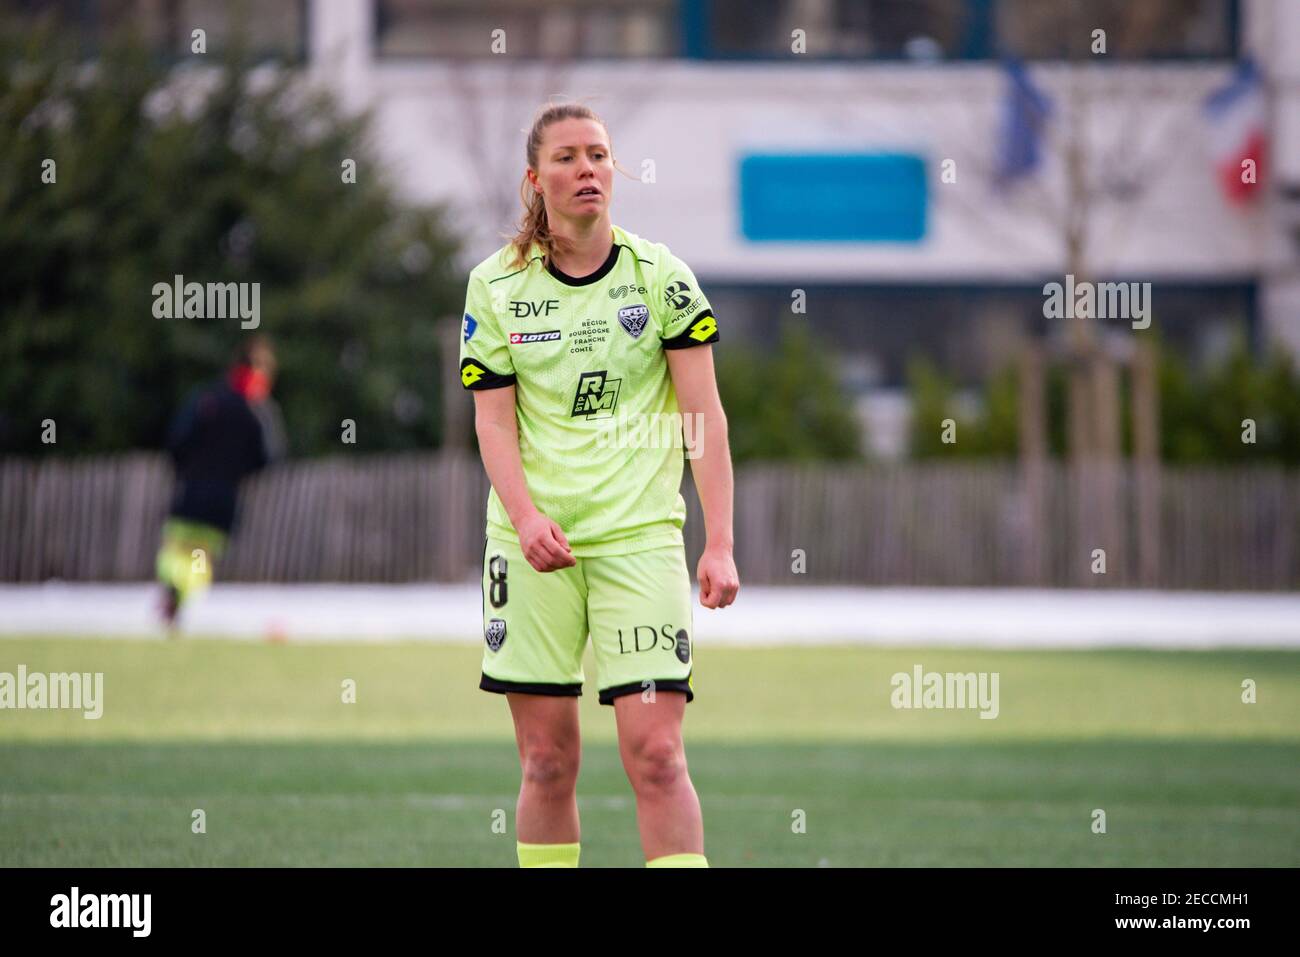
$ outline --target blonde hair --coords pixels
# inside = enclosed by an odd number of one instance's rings
[[[552,234],[542,194],[532,189],[526,171],[521,184],[520,196],[525,210],[511,243],[514,250],[513,265],[522,268],[528,264],[530,252],[534,244],[539,245],[548,261],[558,252],[566,252],[569,245],[568,239]],[[537,113],[526,141],[526,160],[530,168],[537,170],[540,149],[546,128],[557,122],[568,119],[585,119],[594,121],[604,128],[608,139],[608,129],[602,119],[587,106],[576,103],[547,104]]]

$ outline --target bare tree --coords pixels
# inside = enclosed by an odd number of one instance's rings
[[[1001,249],[1038,256],[1044,235],[1054,240],[1062,269],[1079,283],[1092,280],[1098,263],[1122,243],[1141,214],[1170,152],[1197,131],[1205,77],[1178,70],[1153,70],[1104,62],[1144,52],[1185,25],[1187,3],[1182,0],[1090,0],[1086,3],[1046,4],[1032,0],[1005,0],[998,29],[1011,48],[1058,58],[1056,63],[1030,69],[1033,80],[1053,103],[1041,126],[1042,166],[1007,189],[999,186],[996,131],[1004,110],[1003,79],[991,88],[988,75],[973,77],[959,97],[938,97],[923,79],[900,78],[887,92],[893,101],[917,106],[897,135],[914,138],[917,116],[926,117],[944,156],[954,161],[961,185],[942,187],[941,197]],[[1134,454],[1139,482],[1136,504],[1139,577],[1148,584],[1156,580],[1158,445],[1159,434],[1154,345],[1150,332],[1105,332],[1096,317],[1072,318],[1049,332],[1048,346],[1067,369],[1067,447],[1077,478],[1076,522],[1081,541],[1095,541],[1111,555],[1126,553],[1121,511],[1121,366],[1129,365],[1134,424]],[[1032,404],[1045,402],[1046,364],[1040,345],[1027,340],[1018,365],[1022,386],[1020,442],[1030,534],[1026,550],[1026,581],[1036,579],[1034,536],[1041,536],[1044,520],[1043,461],[1047,454],[1046,415]],[[891,133],[868,106],[854,113],[876,139]],[[1085,563],[1080,562],[1079,583],[1096,581]],[[1022,224],[1036,224],[1042,231],[1029,233]]]

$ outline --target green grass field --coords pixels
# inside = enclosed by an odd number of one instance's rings
[[[687,710],[687,760],[704,808],[707,853],[713,866],[1295,866],[1300,864],[1300,654],[1284,652],[1037,652],[856,648],[698,649],[695,676],[698,698]],[[0,866],[514,865],[513,813],[519,772],[505,700],[477,690],[478,646],[426,644],[274,644],[195,640],[171,643],[71,638],[0,640],[0,670],[104,672],[104,715],[96,721],[68,711],[0,711]],[[614,747],[613,710],[596,705],[591,662],[583,701],[584,763],[579,783],[584,866],[642,865],[632,798]],[[974,711],[894,710],[889,677],[918,663],[928,671],[999,672],[1000,715],[988,721]],[[1258,703],[1240,702],[1245,677],[1258,682]],[[1107,834],[1091,831],[1094,808],[1105,809]],[[356,680],[357,703],[342,703],[342,682]],[[191,833],[191,813],[206,813],[206,834]],[[493,832],[494,810],[505,810],[507,833]],[[797,809],[806,815],[805,834],[791,827]]]

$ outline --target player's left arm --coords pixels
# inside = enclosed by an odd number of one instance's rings
[[[740,585],[733,555],[733,473],[727,434],[727,422],[717,389],[711,345],[698,345],[692,348],[666,349],[665,353],[683,421],[683,430],[687,446],[686,452],[703,510],[706,529],[706,546],[697,566],[701,605],[710,608],[726,607],[734,601]]]

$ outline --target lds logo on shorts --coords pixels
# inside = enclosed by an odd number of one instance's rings
[[[637,304],[618,309],[618,320],[627,333],[634,339],[640,336],[646,325],[649,315],[648,307],[643,304]]]
[[[690,661],[690,642],[686,629],[678,629],[674,635],[671,624],[666,624],[657,629],[651,625],[635,625],[630,630],[630,634],[625,635],[623,627],[617,629],[620,654],[629,654],[642,653],[656,650],[673,651],[684,665]]]
[[[487,645],[492,652],[498,652],[506,639],[506,622],[502,619],[494,618],[489,621],[488,627],[485,632],[485,638]]]

